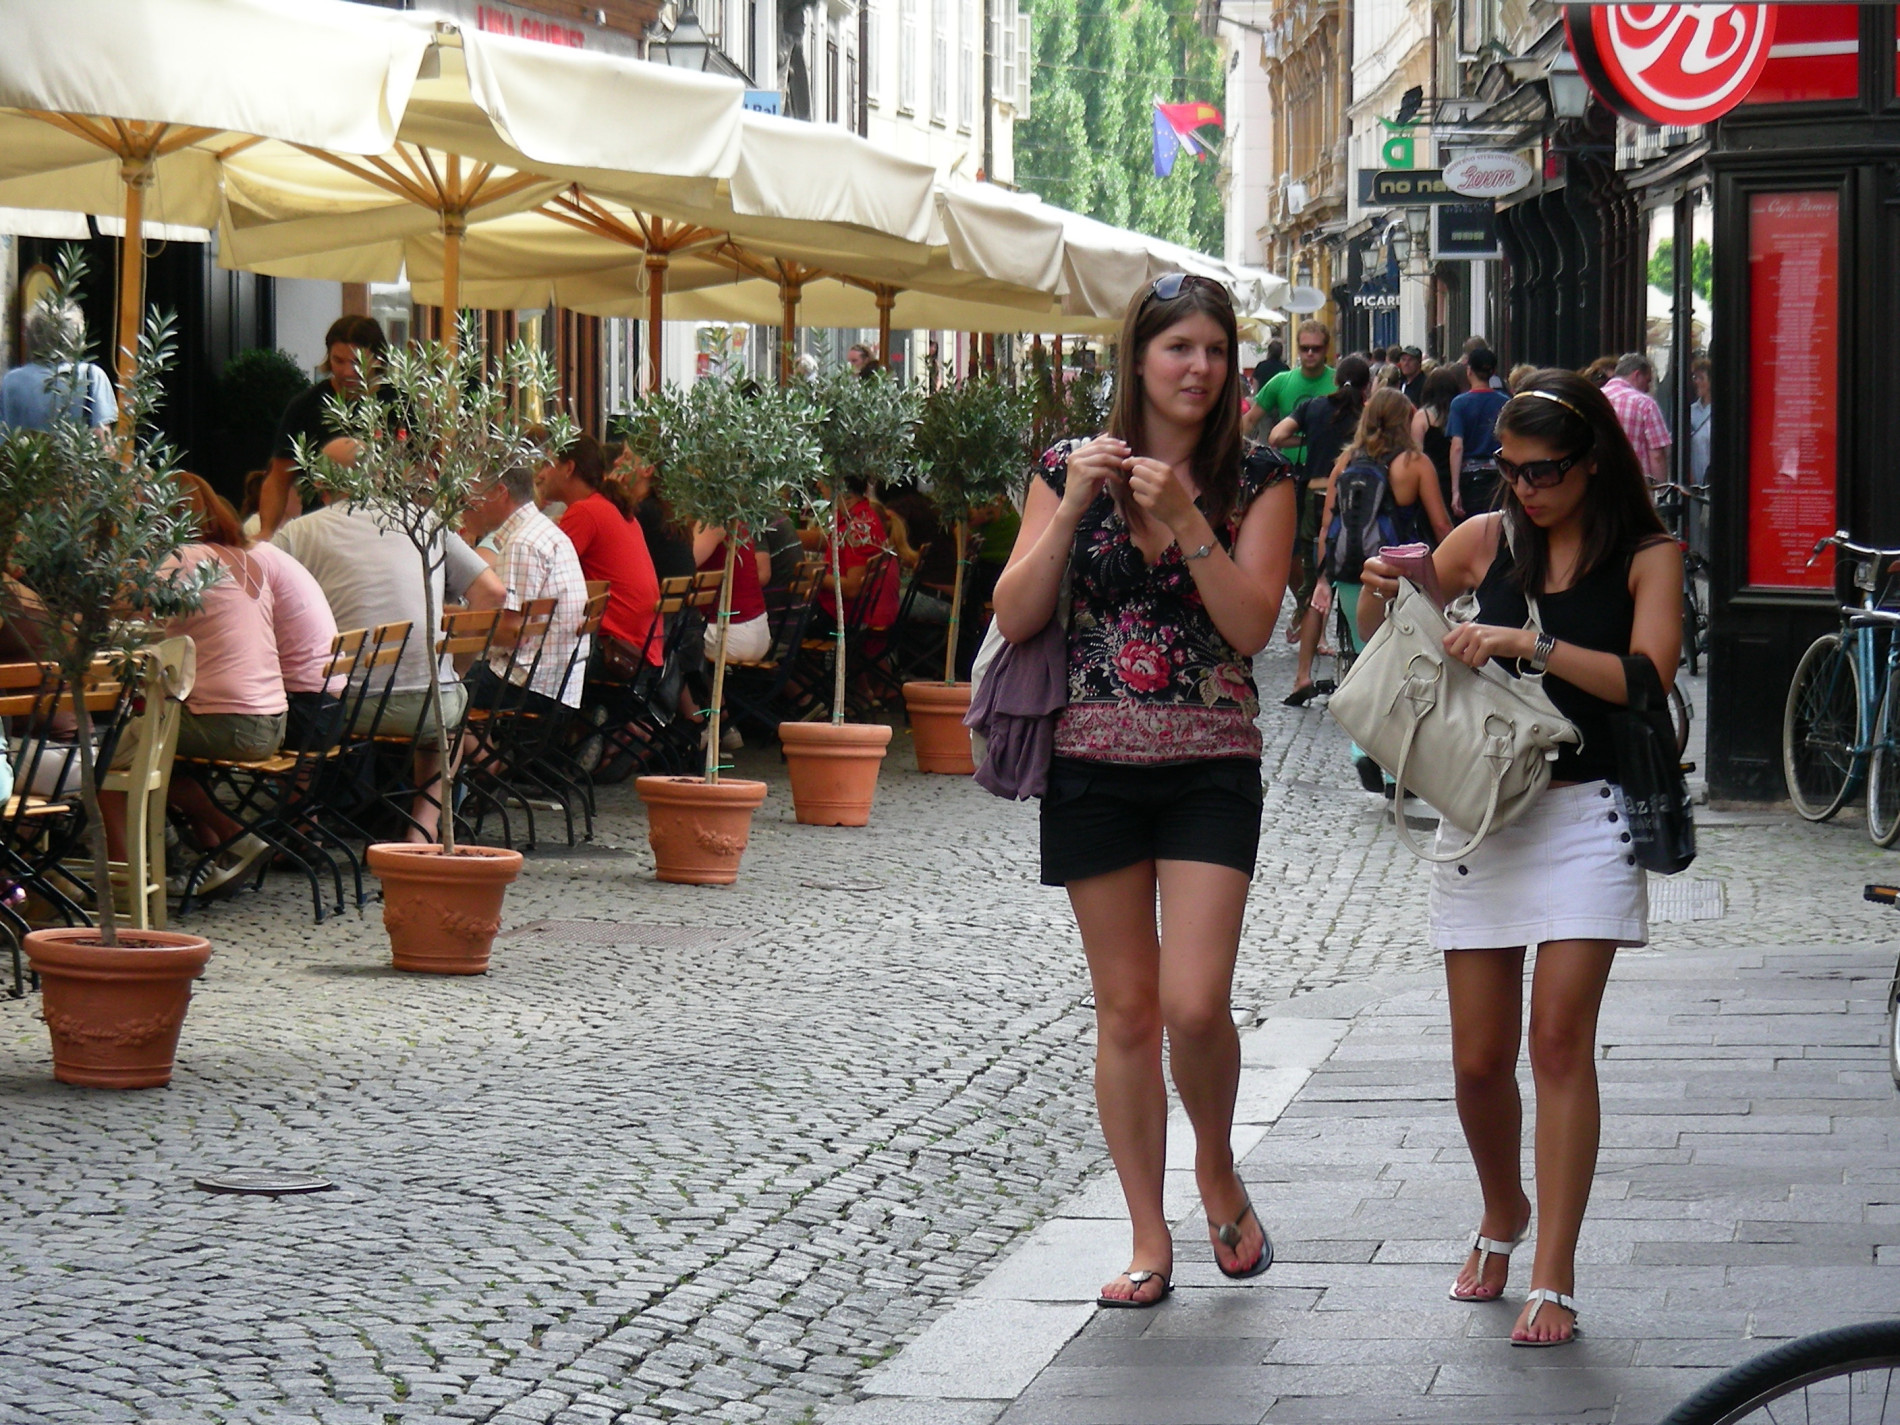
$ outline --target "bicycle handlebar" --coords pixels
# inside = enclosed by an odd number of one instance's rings
[[[1710,501],[1709,491],[1711,487],[1707,484],[1687,486],[1672,482],[1659,482],[1651,487],[1655,494],[1671,494],[1705,503]]]
[[[1817,541],[1807,562],[1810,567],[1826,549],[1832,547],[1855,557],[1900,560],[1900,548],[1882,548],[1860,544],[1854,541],[1844,529]]]

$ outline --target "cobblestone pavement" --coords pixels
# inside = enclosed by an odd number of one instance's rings
[[[288,878],[192,917],[217,948],[193,1004],[170,1089],[114,1096],[51,1083],[36,1000],[0,1002],[0,1421],[107,1420],[397,1422],[480,1420],[797,1422],[819,1418],[1104,1163],[1089,1096],[1087,984],[1062,897],[1033,884],[1034,808],[1001,804],[963,781],[914,774],[900,734],[867,831],[795,827],[775,755],[741,753],[740,770],[773,783],[736,888],[668,887],[652,881],[641,812],[629,788],[605,792],[598,852],[534,857],[508,896],[508,926],[585,919],[620,927],[598,936],[505,933],[489,976],[457,981],[395,975],[376,915],[310,926],[304,890]],[[1293,995],[1432,964],[1422,945],[1424,878],[1345,765],[1343,739],[1320,713],[1279,708],[1292,664],[1281,647],[1266,659],[1267,830],[1236,996],[1243,1017]],[[1883,939],[1887,927],[1857,900],[1861,882],[1896,866],[1850,825],[1811,828],[1775,814],[1710,816],[1692,878],[1714,883],[1726,916],[1662,927],[1662,947]],[[278,1200],[206,1196],[193,1177],[245,1165],[317,1170],[339,1190]]]

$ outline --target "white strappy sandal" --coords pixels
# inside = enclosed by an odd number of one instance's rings
[[[1523,1229],[1512,1239],[1502,1240],[1485,1237],[1479,1232],[1473,1233],[1469,1250],[1479,1252],[1477,1275],[1481,1283],[1490,1255],[1498,1255],[1508,1260],[1512,1252],[1526,1240],[1531,1229],[1528,1219]],[[1495,1296],[1458,1293],[1456,1277],[1448,1293],[1449,1300],[1461,1302],[1488,1302],[1502,1299],[1503,1289]]]
[[[1511,1339],[1511,1346],[1529,1348],[1546,1348],[1568,1344],[1581,1336],[1581,1329],[1575,1320],[1580,1315],[1576,1298],[1549,1288],[1533,1288],[1527,1295],[1527,1301],[1531,1306],[1531,1312],[1525,1323],[1527,1327],[1533,1324],[1538,1313],[1544,1304],[1551,1304],[1571,1312],[1573,1317],[1573,1328],[1570,1336],[1554,1339]]]

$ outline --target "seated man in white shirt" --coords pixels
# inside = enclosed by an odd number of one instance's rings
[[[458,726],[466,706],[466,691],[449,660],[433,655],[438,632],[427,627],[422,562],[409,538],[399,529],[386,528],[377,513],[323,490],[324,507],[283,524],[271,541],[303,564],[321,586],[339,628],[371,628],[383,623],[410,622],[412,631],[400,659],[378,732],[415,735],[414,772],[419,791],[412,806],[410,840],[432,840],[439,822],[436,786],[441,770],[441,749],[429,711],[429,683],[438,682],[444,726]],[[497,608],[503,603],[504,586],[487,564],[453,531],[442,532],[444,559],[431,576],[438,615],[449,595],[475,608]],[[346,465],[357,455],[354,442],[342,437],[324,446],[323,454]],[[364,715],[374,712],[366,699]]]
[[[495,571],[504,589],[503,613],[487,663],[471,668],[467,680],[473,705],[493,708],[507,695],[510,707],[520,702],[547,712],[555,705],[580,706],[588,648],[578,647],[587,596],[586,580],[574,544],[534,503],[534,472],[524,467],[506,470],[468,507],[464,527],[471,538],[491,538],[498,555]],[[555,608],[541,648],[516,648],[523,622],[519,611],[530,601],[555,598]]]

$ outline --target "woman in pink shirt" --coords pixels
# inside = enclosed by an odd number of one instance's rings
[[[184,472],[178,477],[199,537],[173,557],[178,565],[193,569],[215,562],[222,573],[203,594],[200,611],[173,621],[168,632],[191,637],[196,645],[196,678],[181,716],[176,748],[177,757],[257,762],[274,756],[282,746],[288,703],[275,630],[275,603],[263,563],[248,546],[234,509],[199,476]],[[203,784],[182,767],[173,772],[169,803],[189,821],[206,848],[219,847],[239,837],[243,828],[220,807]],[[201,893],[234,879],[267,846],[255,837],[245,837],[193,888]]]

